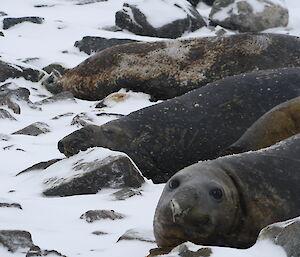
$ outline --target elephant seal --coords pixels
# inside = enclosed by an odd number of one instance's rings
[[[92,56],[68,72],[50,86],[48,86],[48,90],[54,90],[53,94],[60,90],[71,91],[75,97],[90,100],[100,100],[112,93],[124,88],[131,90],[150,94],[153,100],[160,99],[169,99],[223,78],[230,76],[248,72],[275,68],[300,66],[300,41],[298,37],[276,34],[261,34],[247,33],[222,37],[211,37],[182,40],[174,40],[125,44],[111,47]]]
[[[100,126],[87,126],[72,133],[58,142],[58,149],[67,156],[73,155],[92,146],[100,146],[115,150],[124,152],[130,156],[142,172],[144,176],[156,183],[165,182],[177,171],[200,160],[212,159],[218,157],[218,153],[233,143],[262,115],[278,104],[300,95],[300,68],[284,68],[281,69],[262,71],[229,77],[221,81],[215,82],[186,94],[134,112],[117,120],[112,121]]]
[[[162,247],[175,246],[187,240],[197,244],[242,248],[248,248],[254,244],[261,229],[272,223],[286,220],[300,215],[300,186],[300,171],[299,167],[300,157],[300,134],[297,135],[268,148],[254,152],[249,152],[236,155],[222,157],[215,160],[200,162],[183,169],[174,175],[166,184],[156,208],[154,219],[154,234],[158,245]]]
[[[300,133],[300,96],[278,105],[269,111],[261,117],[249,128],[246,131],[237,141],[225,150],[223,151],[222,155],[232,154],[244,152],[252,150],[252,151],[261,149],[272,145],[278,142],[294,135]]]

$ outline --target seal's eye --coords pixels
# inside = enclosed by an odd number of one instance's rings
[[[215,199],[217,200],[221,200],[223,196],[223,191],[219,188],[212,188],[214,189],[210,190],[209,194]]]
[[[180,183],[178,179],[174,179],[170,180],[169,184],[169,188],[172,189],[173,189],[177,188],[180,184]]]

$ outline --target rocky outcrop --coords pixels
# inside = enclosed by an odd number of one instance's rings
[[[4,18],[3,21],[3,29],[8,29],[18,24],[25,22],[29,22],[37,24],[42,24],[44,20],[44,18],[38,17],[20,17],[18,18]]]
[[[287,26],[289,17],[288,10],[284,5],[283,2],[270,0],[255,0],[251,1],[241,0],[216,0],[213,5],[211,12],[209,16],[213,24],[216,24],[228,29],[237,30],[241,32],[257,32],[276,27],[283,27]]]
[[[206,25],[206,23],[196,9],[187,1],[167,0],[144,0],[143,2],[136,4],[132,4],[124,3],[122,10],[116,13],[116,25],[133,33],[139,35],[167,38],[178,38],[184,33],[194,31]]]
[[[0,230],[0,245],[1,245],[11,252],[21,251],[26,253],[32,246],[34,246],[31,235],[30,233],[26,231],[16,230]]]
[[[49,133],[50,132],[50,128],[49,128],[48,124],[47,124],[43,122],[36,122],[24,128],[13,133],[11,134],[14,135],[20,135],[37,136],[43,134]]]

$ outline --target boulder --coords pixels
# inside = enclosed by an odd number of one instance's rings
[[[109,151],[108,152],[106,157],[100,158],[98,157],[103,153],[98,149],[95,148],[81,153],[76,156],[58,162],[47,169],[43,172],[49,172],[49,178],[44,182],[48,188],[43,193],[47,196],[66,196],[88,194],[95,194],[103,188],[110,188],[119,189],[129,187],[138,188],[144,183],[144,179],[140,174],[140,173],[130,159],[126,156],[116,152],[115,155],[110,155],[115,152]],[[69,165],[71,167],[67,174],[61,177],[58,176],[52,177],[50,169],[55,172],[57,171],[56,165],[63,165],[61,162],[67,162],[70,164],[64,164],[64,170]]]
[[[216,0],[213,5],[209,17],[213,24],[222,26],[222,27],[243,32],[257,32],[265,30],[271,28],[279,27],[283,27],[287,26],[289,17],[288,10],[282,1],[274,0],[254,0],[250,1],[242,0]]]
[[[10,18],[4,18],[3,21],[3,29],[8,29],[18,24],[25,22],[29,22],[37,24],[42,24],[45,18],[37,17],[31,16],[33,17],[28,17]]]
[[[81,51],[82,51],[90,55],[91,54],[105,49],[115,45],[125,44],[130,43],[137,42],[139,41],[128,39],[121,39],[113,38],[109,39],[100,37],[86,36],[79,41],[76,41],[74,45],[76,47]]]
[[[115,210],[91,210],[86,212],[80,216],[80,219],[84,219],[89,223],[91,223],[98,220],[109,219],[111,220],[122,219],[126,216],[122,214],[114,211]]]
[[[26,252],[34,245],[32,241],[32,238],[30,233],[26,231],[16,230],[0,230],[0,244],[11,252],[14,252],[18,251]]]
[[[49,125],[43,122],[36,122],[22,129],[12,133],[12,135],[16,135],[20,134],[21,135],[36,136],[50,132]]]
[[[282,247],[283,247],[287,255],[287,257],[293,257],[300,256],[300,219],[299,217],[283,222],[275,223],[268,226],[261,231],[258,238],[258,241],[267,239],[272,241],[273,243]]]
[[[133,240],[140,241],[144,242],[155,243],[155,239],[152,230],[147,231],[149,230],[133,229],[129,229],[116,241],[118,242],[124,240]]]
[[[5,62],[0,60],[0,82],[3,82],[9,78],[18,78],[22,77],[27,80],[29,80],[35,82],[39,81],[44,74],[44,73],[29,66],[24,65],[20,64],[14,64]]]
[[[124,3],[122,10],[117,12],[115,16],[116,25],[123,29],[125,29],[135,34],[140,35],[165,38],[178,38],[184,33],[194,31],[206,25],[206,23],[198,12],[190,3],[185,0],[145,0],[136,4]]]

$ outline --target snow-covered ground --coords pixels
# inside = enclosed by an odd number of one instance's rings
[[[157,247],[154,243],[135,241],[116,241],[127,229],[137,229],[152,238],[152,223],[155,207],[164,185],[154,185],[149,181],[142,187],[142,196],[135,196],[124,201],[113,201],[111,194],[117,190],[103,190],[94,195],[88,195],[65,197],[46,197],[41,194],[43,190],[42,177],[39,172],[33,172],[16,177],[15,175],[33,164],[51,159],[64,157],[57,149],[57,141],[79,127],[69,125],[75,115],[84,112],[94,117],[94,123],[99,125],[112,120],[114,116],[96,116],[97,112],[104,112],[125,114],[152,104],[146,94],[128,92],[128,99],[118,103],[112,102],[111,106],[98,110],[94,108],[96,102],[85,101],[76,99],[76,103],[71,101],[60,102],[41,106],[42,110],[29,108],[25,103],[21,108],[21,115],[13,114],[17,121],[0,120],[0,134],[8,135],[34,122],[41,121],[50,125],[51,133],[35,137],[20,135],[11,135],[9,141],[0,141],[0,202],[16,202],[22,205],[23,210],[12,208],[0,208],[0,230],[7,229],[16,229],[29,231],[32,235],[34,243],[44,249],[54,249],[69,257],[81,256],[86,257],[117,257],[126,256],[135,257],[146,256],[151,248]],[[44,24],[22,23],[4,31],[5,37],[0,37],[0,52],[1,60],[15,62],[30,58],[29,64],[41,69],[52,62],[58,62],[69,68],[74,67],[89,56],[73,46],[75,42],[85,36],[98,36],[108,38],[127,38],[145,41],[162,40],[154,38],[137,36],[127,32],[112,32],[104,30],[105,27],[114,25],[114,15],[116,11],[120,10],[124,1],[114,0],[83,5],[75,5],[81,0],[1,0],[0,11],[7,13],[11,17],[37,16],[45,18]],[[261,257],[265,256],[280,257],[285,255],[282,249],[266,241],[262,241],[251,249],[241,250],[213,247],[213,257],[229,256],[233,257],[242,256]],[[290,14],[290,20],[287,28],[271,29],[267,32],[281,33],[300,36],[300,0],[285,0]],[[96,209],[112,209],[127,216],[123,220],[101,221],[89,223],[79,218],[84,212]],[[30,101],[35,102],[52,95],[39,83],[35,83],[20,79],[10,79],[5,82],[13,82],[22,87],[28,88],[31,92]],[[210,31],[207,27],[189,34],[185,34],[183,38],[191,37],[214,36],[216,31]],[[209,7],[199,3],[198,10],[204,17],[208,17]],[[24,254],[11,254],[5,249],[0,247],[0,256],[24,256]],[[51,118],[66,113],[74,114],[55,120]],[[93,235],[93,231],[106,231],[107,235]],[[36,5],[47,5],[48,7],[33,7]],[[0,22],[6,17],[0,17]]]

